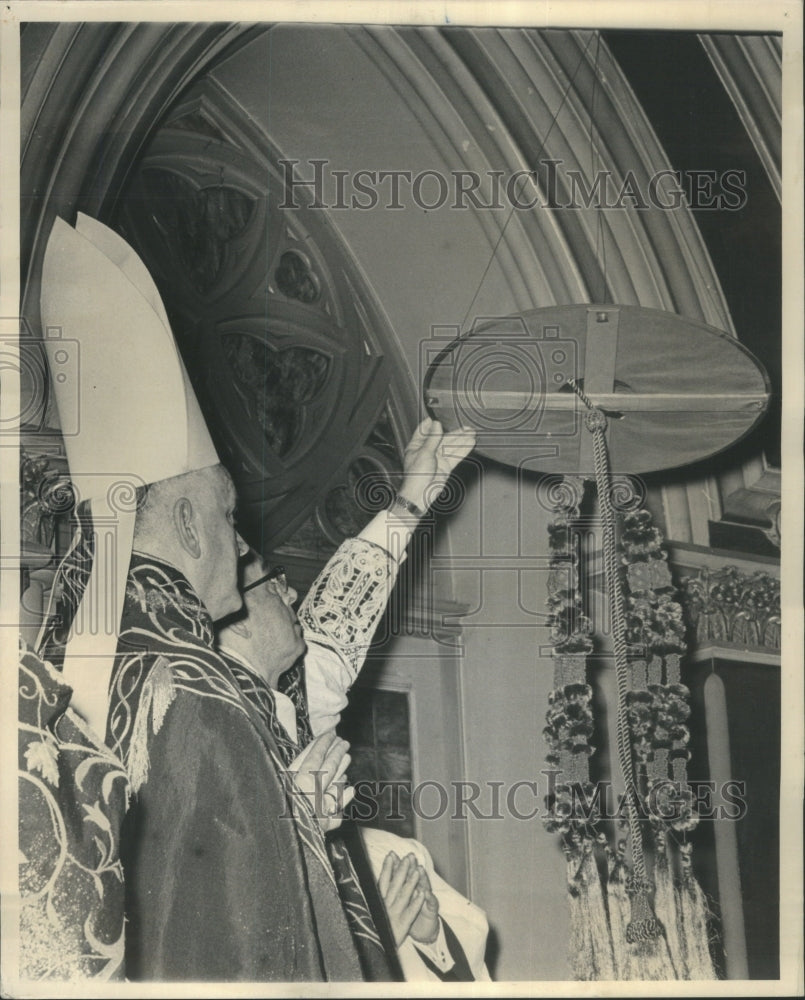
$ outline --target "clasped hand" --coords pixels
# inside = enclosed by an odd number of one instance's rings
[[[342,822],[342,811],[354,796],[354,789],[343,779],[351,760],[348,753],[349,745],[346,740],[340,739],[332,730],[316,736],[289,766],[297,792],[307,798],[324,832],[336,829]]]
[[[413,940],[423,944],[431,944],[436,940],[439,932],[439,904],[431,888],[427,872],[417,862],[413,852],[401,860],[392,850],[384,860],[378,880],[378,888],[385,905],[396,947],[399,947],[409,934]]]

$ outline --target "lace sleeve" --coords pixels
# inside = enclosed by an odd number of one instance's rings
[[[299,618],[308,642],[316,642],[335,652],[348,668],[352,679],[357,676],[396,579],[398,568],[396,560],[383,548],[362,538],[352,538],[343,543],[314,582],[299,608]]]

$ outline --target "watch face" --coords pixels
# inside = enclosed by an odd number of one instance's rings
[[[399,494],[395,494],[394,500],[394,504],[399,506],[413,514],[417,515],[421,513],[418,507],[406,498]]]

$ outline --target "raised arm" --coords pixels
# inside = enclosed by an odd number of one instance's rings
[[[347,702],[347,693],[360,672],[380,619],[385,610],[409,541],[419,522],[438,495],[455,467],[473,449],[474,432],[461,430],[445,434],[439,422],[425,419],[415,431],[405,451],[403,482],[391,509],[379,513],[358,536],[343,543],[317,578],[300,606],[299,617],[308,647],[305,663],[308,705],[313,734],[335,727]]]

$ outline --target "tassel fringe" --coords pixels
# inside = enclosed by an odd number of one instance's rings
[[[635,978],[642,981],[663,981],[676,979],[676,975],[670,955],[662,922],[654,915],[649,897],[651,886],[648,882],[631,877],[627,883],[627,890],[631,898],[631,912],[632,918],[626,930],[626,937],[632,957],[632,969]]]
[[[570,932],[568,946],[568,959],[574,978],[579,981],[590,981],[595,977],[592,960],[592,946],[589,931],[589,926],[584,913],[580,897],[580,888],[577,884],[576,877],[579,865],[579,858],[574,854],[569,853],[567,860],[568,895],[570,915]]]
[[[609,850],[607,860],[607,899],[615,969],[615,978],[619,980],[630,980],[634,978],[630,951],[627,945],[626,934],[631,915],[631,909],[627,891],[627,882],[628,870],[622,853]]]
[[[615,968],[608,920],[601,883],[593,848],[592,842],[586,842],[581,870],[585,891],[583,897],[586,901],[586,918],[589,923],[594,962],[595,980],[611,980],[615,978]]]
[[[654,872],[655,894],[654,899],[655,911],[665,930],[665,935],[669,953],[675,972],[674,978],[681,980],[689,978],[683,945],[680,936],[679,913],[665,834],[661,832],[656,839],[656,850]]]
[[[633,945],[633,961],[636,974],[634,978],[640,981],[674,981],[676,977],[664,935],[648,937]]]
[[[710,953],[708,919],[710,915],[705,897],[692,871],[689,844],[681,847],[681,881],[675,885],[670,841],[665,831],[658,831],[655,840],[653,903],[651,882],[635,880],[625,859],[625,843],[621,842],[615,851],[599,836],[599,846],[603,847],[607,860],[606,901],[595,885],[599,882],[592,841],[588,841],[586,851],[579,847],[568,867],[571,908],[571,963],[576,979],[609,979],[630,981],[714,980],[718,978]]]
[[[569,890],[571,901],[571,961],[577,980],[611,980],[615,978],[615,968],[607,914],[592,841],[585,840],[569,863]]]
[[[712,980],[717,978],[709,951],[706,900],[683,854],[683,873],[681,885],[675,889],[671,860],[665,833],[658,838],[654,870],[654,910],[651,905],[651,883],[638,881],[630,873],[622,850],[615,851],[603,844],[607,859],[606,893],[599,877],[593,840],[577,843],[568,854],[567,870],[570,907],[569,958],[574,977],[581,981],[608,980],[645,981]]]
[[[584,479],[563,476],[550,500],[557,515],[548,528],[551,559],[548,594],[554,652],[554,685],[543,732],[549,747],[548,762],[565,777],[548,800],[547,831],[563,835],[570,906],[569,961],[576,980],[664,981],[717,979],[710,953],[707,903],[692,871],[690,844],[679,844],[674,834],[685,834],[697,825],[695,803],[686,782],[688,691],[681,683],[680,656],[684,649],[683,608],[672,598],[673,585],[661,546],[662,537],[645,508],[621,516],[620,559],[618,553],[618,514],[612,502],[612,483],[605,432],[607,418],[571,379],[568,384],[588,409],[586,423],[593,436],[595,478],[604,530],[603,561],[609,601],[617,691],[617,757],[626,790],[627,813],[617,822],[617,848],[599,826],[603,817],[574,809],[573,789],[591,789],[588,758],[594,751],[590,741],[595,730],[590,689],[585,683],[585,660],[593,649],[591,621],[585,617],[574,526],[584,501]],[[662,794],[665,780],[672,775],[681,790],[667,802],[677,807],[659,823],[641,810],[650,794]],[[606,858],[605,882],[599,873],[598,857]],[[634,660],[637,646],[647,650],[646,660]],[[654,847],[653,865],[644,848]],[[631,864],[626,861],[627,844],[630,848]]]
[[[169,660],[159,656],[142,688],[129,746],[127,765],[132,794],[136,793],[147,780],[150,767],[149,747],[149,717],[151,721],[150,729],[154,736],[159,732],[168,709],[176,695]]]
[[[709,911],[704,894],[692,871],[690,857],[690,845],[686,844],[682,846],[682,878],[678,896],[678,908],[683,945],[685,952],[688,978],[692,980],[714,980],[718,978],[716,974],[709,948],[708,917]]]

